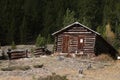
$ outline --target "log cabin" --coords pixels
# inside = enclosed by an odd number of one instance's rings
[[[60,53],[65,54],[72,53],[77,54],[81,54],[91,57],[100,55],[102,53],[106,53],[113,57],[114,58],[116,58],[118,52],[102,37],[99,33],[93,30],[78,22],[75,22],[65,27],[60,30],[57,31],[52,34],[55,38],[54,51],[54,53]]]

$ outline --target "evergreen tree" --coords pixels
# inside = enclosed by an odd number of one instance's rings
[[[74,19],[75,14],[74,11],[69,11],[71,10],[67,9],[63,19],[63,25],[64,27],[74,22],[75,22],[75,17]]]
[[[120,25],[119,25],[115,27],[115,31],[117,39],[119,39],[120,41]]]
[[[13,41],[14,41],[15,29],[15,20],[14,19],[10,22],[12,23],[8,26],[7,30],[8,28],[7,39],[8,41],[6,42],[11,43]]]
[[[24,15],[24,17],[22,23],[19,30],[20,30],[20,41],[21,43],[25,43],[27,39],[26,40],[27,34],[27,27],[26,23],[27,25],[26,20]]]
[[[12,49],[16,49],[16,45],[14,41],[12,41],[11,48]]]
[[[51,36],[49,34],[47,37],[46,43],[49,44],[51,43]]]
[[[103,38],[107,39],[106,38],[106,33],[105,35],[106,28],[103,26],[98,26],[97,28],[97,32],[101,34]]]
[[[76,20],[85,25],[93,29],[93,30],[97,30],[99,32],[104,36],[105,36],[105,30],[104,32],[105,27],[108,23],[109,22],[111,27],[111,31],[115,33],[117,39],[120,38],[120,34],[119,30],[120,24],[120,0],[13,0],[0,0],[0,41],[2,45],[5,44],[11,44],[12,41],[15,41],[16,43],[17,44],[29,42],[35,42],[35,40],[37,36],[39,33],[43,35],[43,36],[47,38],[50,34],[60,29],[64,26],[64,27],[76,21]],[[97,27],[100,26],[102,27]]]
[[[46,43],[46,41],[44,37],[43,37],[39,34],[36,40],[36,46],[39,47],[45,47]]]

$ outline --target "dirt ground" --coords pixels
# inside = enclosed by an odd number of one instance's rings
[[[46,77],[48,75],[52,75],[50,74],[55,73],[61,75],[66,75],[69,80],[120,80],[120,61],[98,61],[86,59],[74,58],[68,58],[62,57],[62,58],[55,56],[41,56],[43,57],[33,58],[26,58],[15,60],[10,60],[12,61],[6,60],[1,60],[0,63],[0,68],[4,68],[10,66],[30,66],[30,68],[31,69],[23,71],[23,70],[4,71],[0,70],[0,80],[36,80],[40,77]],[[41,68],[35,68],[32,66],[41,64],[45,65]],[[83,74],[79,74],[79,70],[82,68],[83,70]],[[89,70],[88,68],[89,64],[91,64],[91,68]]]

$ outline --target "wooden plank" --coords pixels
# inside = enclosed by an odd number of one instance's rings
[[[86,48],[95,48],[92,46],[93,47],[90,46],[84,46],[84,50]]]
[[[63,38],[62,51],[63,53],[67,53],[68,52],[68,48],[69,36],[64,36]]]
[[[93,44],[84,44],[84,46],[93,46]]]
[[[88,33],[90,34],[92,32],[63,32],[65,33],[74,34],[78,34],[82,33],[87,34],[85,33],[89,34]]]
[[[89,42],[84,41],[84,44],[93,44],[94,42],[93,41],[89,41]]]

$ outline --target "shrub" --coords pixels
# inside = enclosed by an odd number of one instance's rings
[[[45,47],[46,42],[45,38],[40,35],[39,34],[36,40],[36,46],[39,47]]]
[[[114,59],[112,57],[105,53],[103,53],[97,57],[96,58],[97,60],[102,61],[112,61]]]
[[[13,67],[7,67],[5,68],[1,68],[2,71],[12,71],[16,69]]]
[[[2,71],[8,71],[19,70],[23,70],[23,71],[31,69],[30,66],[10,66],[12,67],[1,68]]]
[[[115,49],[119,49],[120,47],[120,41],[117,39],[115,39],[113,43],[113,45]]]
[[[55,73],[51,75],[44,78],[41,78],[41,77],[37,80],[69,80],[65,77],[67,76],[63,76],[57,75]]]
[[[11,45],[11,49],[16,49],[16,46],[14,40]]]
[[[31,52],[31,57],[34,57],[34,49],[32,47]]]
[[[35,65],[32,67],[37,68],[42,68],[43,66],[43,64],[37,64],[39,65]]]
[[[31,69],[30,66],[19,66],[21,67],[16,67],[16,69],[23,70],[23,71]]]

